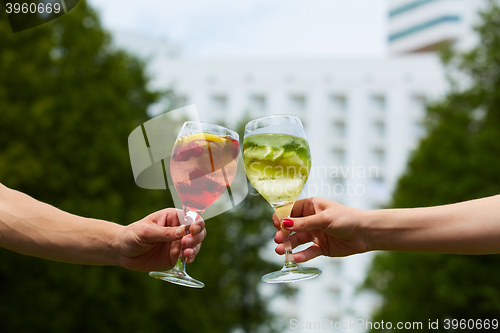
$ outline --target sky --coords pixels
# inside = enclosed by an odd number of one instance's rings
[[[280,58],[383,57],[386,53],[387,0],[186,0],[182,1],[158,0],[89,0],[90,4],[100,12],[103,26],[114,31],[131,32],[151,37],[169,40],[181,45],[183,56],[190,58]]]

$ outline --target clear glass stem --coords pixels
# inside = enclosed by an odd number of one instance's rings
[[[184,251],[185,248],[181,245],[181,251],[178,259],[174,267],[174,269],[181,271],[185,273],[186,273],[186,257],[183,255]],[[189,224],[187,228],[186,228],[184,236],[190,234],[189,226]]]
[[[290,269],[298,267],[294,260],[293,255],[292,246],[290,241],[290,237],[291,231],[287,230],[282,227],[282,219],[290,217],[294,202],[290,202],[283,205],[278,206],[274,207],[276,213],[280,221],[281,229],[284,241],[285,253],[285,263],[283,269]]]
[[[189,209],[184,209],[184,223],[181,223],[186,226],[185,231],[183,236],[191,234],[190,233],[190,225],[194,222],[195,222],[199,215],[197,212],[188,210]],[[181,249],[180,252],[179,257],[174,268],[180,271],[186,272],[186,258],[184,255],[184,251],[185,247],[181,245]]]
[[[285,250],[285,266],[286,268],[290,268],[297,267],[297,265],[294,260],[293,256],[292,245],[291,247],[290,236],[291,232],[283,228],[281,228],[282,234],[283,234]]]

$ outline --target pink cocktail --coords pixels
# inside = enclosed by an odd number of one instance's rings
[[[182,224],[189,225],[198,219],[205,210],[213,203],[227,190],[234,179],[236,174],[239,151],[239,137],[237,133],[221,126],[206,123],[189,121],[184,124],[175,142],[170,160],[170,175],[183,207],[184,213]],[[181,255],[173,269],[161,272],[150,272],[150,276],[166,281],[185,286],[197,288],[204,288],[203,283],[190,277],[186,272],[185,258]],[[189,227],[185,231],[189,234]]]
[[[170,174],[176,190],[185,209],[196,212],[200,214],[214,202],[227,189],[234,179],[236,172],[239,149],[239,142],[229,137],[205,133],[196,133],[179,137],[176,141],[174,147],[170,162]]]

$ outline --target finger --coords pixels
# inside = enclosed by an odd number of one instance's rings
[[[327,204],[332,202],[328,200],[320,197],[312,197],[310,198],[302,199],[295,202],[291,214],[292,217],[302,217],[316,214],[324,210]]]
[[[189,263],[193,261],[196,255],[200,250],[201,246],[201,244],[199,244],[193,248],[185,249],[183,252],[184,257],[185,257],[187,262]]]
[[[190,234],[192,235],[196,235],[203,231],[205,227],[205,222],[202,220],[198,221],[200,222],[195,222],[190,225]]]
[[[276,246],[275,251],[277,254],[282,255],[286,253],[285,248],[284,243],[281,243]],[[292,249],[296,247],[297,245],[295,246],[294,247],[292,243]]]
[[[182,242],[182,246],[185,248],[192,248],[199,244],[203,241],[206,236],[207,232],[206,229],[201,229],[203,230],[199,233],[195,235],[191,234],[184,237],[183,238],[181,242]]]
[[[182,210],[173,208],[165,208],[165,209],[155,212],[147,216],[146,219],[162,227],[169,226],[180,226],[179,214],[182,213]]]
[[[306,199],[297,200],[294,204],[292,209],[291,216],[299,217],[301,216],[305,216],[309,215],[314,214],[314,210],[312,211],[311,211],[310,207],[314,208],[314,206],[312,200],[314,198],[304,198]]]
[[[290,241],[293,249],[297,246],[305,243],[310,242],[313,240],[311,235],[309,233],[299,232],[300,233],[295,233],[290,236]],[[283,235],[280,231],[279,234],[276,235],[275,240],[276,243],[280,244],[284,242]]]
[[[185,257],[189,257],[196,256],[199,252],[201,248],[201,244],[199,244],[195,246],[195,247],[187,249],[184,250],[184,255]]]
[[[145,225],[137,231],[137,236],[146,243],[159,242],[170,242],[178,240],[182,238],[185,232],[185,226],[173,227],[163,227],[153,224]]]
[[[276,214],[275,212],[272,217],[273,223],[275,227],[275,228],[280,229],[281,227],[281,225],[279,219]]]
[[[319,213],[312,215],[308,216],[299,218],[285,218],[282,222],[283,226],[286,230],[293,231],[302,231],[319,230],[323,230],[328,226],[329,222],[327,217],[323,213]]]
[[[281,230],[281,229],[277,231],[275,236],[274,240],[277,244],[282,243],[283,243],[283,234]]]
[[[292,249],[293,249],[300,245],[305,244],[312,241],[312,237],[306,234],[295,234],[290,237],[290,241]],[[285,246],[283,242],[281,237],[281,239],[277,239],[282,241],[278,243],[278,244],[275,249],[275,252],[280,255],[286,254],[285,253]]]
[[[278,255],[282,255],[285,254],[285,248],[283,243],[276,245],[275,251]]]
[[[323,250],[316,244],[312,245],[306,249],[293,254],[294,260],[298,263],[300,263],[305,262],[323,254]]]

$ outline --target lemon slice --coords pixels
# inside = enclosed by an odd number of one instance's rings
[[[224,142],[225,140],[223,137],[216,135],[208,133],[196,133],[190,135],[185,138],[185,140],[184,144],[186,144],[193,141],[202,140],[212,142]]]

